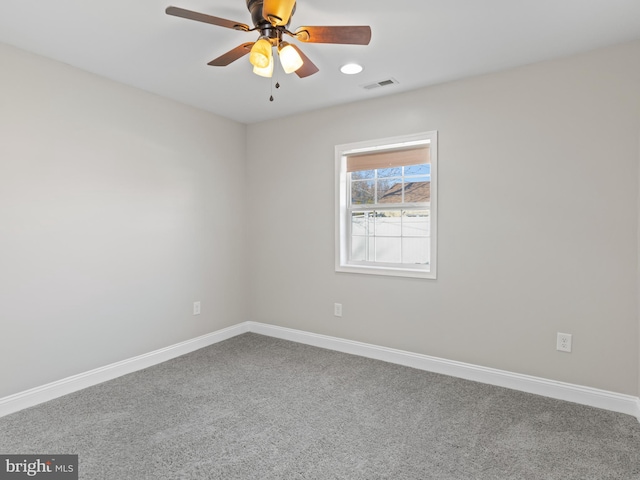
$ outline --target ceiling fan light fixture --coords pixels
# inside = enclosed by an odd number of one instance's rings
[[[357,74],[363,71],[363,67],[361,65],[354,63],[350,63],[343,65],[340,69],[340,71],[344,74],[348,75],[352,75]]]
[[[266,36],[264,36],[259,38],[255,43],[251,49],[249,59],[250,62],[254,67],[263,69],[268,67],[270,62],[272,62],[272,44]]]
[[[279,54],[280,62],[286,74],[289,74],[294,72],[302,66],[304,62],[299,54],[292,45],[287,42],[281,42],[278,49]]]
[[[305,78],[317,73],[319,69],[305,53],[293,43],[289,46],[282,41],[285,34],[305,43],[344,45],[369,45],[371,38],[371,27],[354,25],[348,26],[302,26],[293,31],[289,29],[289,24],[296,9],[296,0],[245,0],[254,28],[244,23],[172,6],[166,8],[165,13],[169,15],[248,33],[256,31],[260,32],[257,41],[246,42],[210,61],[208,65],[218,67],[224,67],[247,55],[251,64],[258,74],[271,76],[273,66],[281,57],[284,70],[288,73],[294,73],[300,78]],[[273,47],[278,49],[278,59],[274,58]]]
[[[262,68],[255,66],[254,65],[253,72],[254,74],[264,77],[271,78],[273,75],[274,67],[274,63],[273,56],[270,56],[270,60],[268,65],[267,66],[267,67]]]

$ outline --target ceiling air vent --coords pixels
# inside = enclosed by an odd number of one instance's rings
[[[376,82],[370,84],[362,85],[362,87],[366,90],[370,90],[391,85],[400,83],[396,80],[397,79],[391,78],[388,79]]]

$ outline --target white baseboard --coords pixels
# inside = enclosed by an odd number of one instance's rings
[[[247,332],[251,332],[264,335],[402,365],[418,369],[447,375],[586,405],[635,416],[640,422],[640,398],[628,395],[490,368],[354,341],[256,322],[244,322],[239,324],[164,348],[28,390],[0,399],[0,417],[56,398],[163,362]]]
[[[521,374],[490,368],[394,349],[271,325],[253,322],[248,322],[248,331],[264,335],[379,360],[423,370],[447,375],[549,397],[635,416],[640,422],[640,399],[633,396]]]
[[[59,397],[148,367],[155,365],[202,348],[222,341],[248,331],[248,326],[246,322],[207,334],[170,346],[73,376],[8,396],[0,399],[0,417]]]

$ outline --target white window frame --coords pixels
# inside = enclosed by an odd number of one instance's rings
[[[335,146],[335,272],[436,279],[437,263],[437,131],[431,131],[414,134],[340,145]],[[430,149],[430,165],[431,170],[430,203],[426,204],[429,210],[430,224],[430,263],[428,268],[420,265],[398,264],[391,264],[379,262],[359,262],[350,260],[351,244],[351,227],[349,201],[350,194],[347,167],[347,157],[356,153],[397,150],[421,144],[428,144]],[[392,209],[406,209],[407,204],[393,204]],[[416,208],[415,203],[408,208]]]

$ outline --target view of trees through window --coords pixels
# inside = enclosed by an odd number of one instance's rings
[[[428,202],[430,195],[430,164],[425,164],[417,165],[351,172],[351,205],[359,205],[389,203],[405,203]]]

